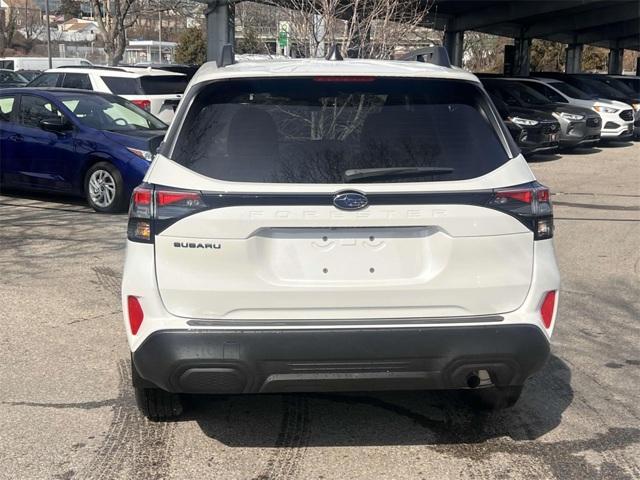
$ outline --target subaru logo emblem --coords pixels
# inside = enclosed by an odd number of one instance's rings
[[[365,208],[368,204],[368,199],[364,194],[357,192],[343,192],[338,194],[334,197],[333,202],[334,206],[342,210],[357,210]]]

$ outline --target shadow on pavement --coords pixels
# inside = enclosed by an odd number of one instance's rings
[[[224,396],[191,396],[187,398],[189,408],[184,420],[195,420],[206,435],[229,446],[240,447],[288,447],[291,439],[303,436],[306,446],[358,446],[468,444],[506,436],[516,440],[533,440],[553,430],[560,422],[563,413],[572,401],[571,372],[567,364],[557,357],[552,355],[543,370],[529,380],[518,404],[513,409],[494,412],[479,412],[474,410],[463,400],[458,392],[398,392],[348,393]]]

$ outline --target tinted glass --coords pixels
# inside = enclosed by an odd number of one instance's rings
[[[486,89],[491,93],[499,93],[501,98],[510,106],[519,106],[536,105],[541,106],[549,103],[548,99],[534,90],[520,83],[508,81],[483,81]]]
[[[33,87],[56,87],[60,78],[62,74],[56,73],[44,73],[38,77],[28,84],[28,86]]]
[[[598,80],[603,82],[627,96],[632,96],[637,95],[632,88],[631,88],[623,82],[617,79],[613,78],[606,77]]]
[[[551,85],[558,90],[571,98],[585,100],[592,100],[592,96],[564,82],[552,82]]]
[[[105,83],[111,92],[117,95],[139,95],[143,93],[140,87],[139,80],[135,78],[117,77],[101,76],[101,78]]]
[[[568,103],[566,99],[561,95],[549,87],[544,84],[535,82],[522,82],[527,86],[542,95],[546,97],[550,102],[559,103]]]
[[[123,132],[135,130],[162,130],[168,128],[165,124],[144,110],[123,99],[114,96],[105,97],[98,95],[65,95],[60,97],[62,102],[82,124],[89,127],[101,130],[118,131]]]
[[[35,128],[40,128],[40,121],[46,119],[56,119],[63,116],[53,104],[48,100],[44,98],[32,95],[22,95],[20,103],[19,120],[22,125]]]
[[[14,61],[12,60],[0,60],[0,69],[4,69],[13,70],[14,68]]]
[[[7,83],[17,83],[26,84],[27,80],[19,74],[12,71],[0,71],[0,84]]]
[[[145,76],[140,78],[141,89],[143,94],[153,95],[172,94],[179,94],[184,92],[188,83],[187,77],[183,75],[177,76],[179,75],[172,76],[166,75],[168,76]]]
[[[371,78],[349,80],[321,77],[222,81],[206,85],[196,97],[181,129],[171,156],[176,161],[199,173],[222,180],[237,181],[291,183],[345,183],[347,170],[356,169],[422,167],[451,171],[400,178],[381,177],[366,179],[371,182],[456,180],[472,178],[488,173],[506,162],[509,156],[497,133],[500,126],[493,122],[493,112],[487,98],[478,86],[468,82],[436,80]]]
[[[9,121],[12,113],[15,102],[15,96],[0,96],[0,121]]]
[[[595,80],[583,78],[575,79],[575,85],[582,90],[586,92],[600,97],[609,98],[614,98],[622,96],[623,94],[602,82]]]
[[[62,86],[65,88],[71,88],[87,90],[93,90],[89,76],[90,75],[85,74],[73,73],[66,73],[63,80]]]

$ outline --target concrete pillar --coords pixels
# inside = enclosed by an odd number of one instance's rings
[[[464,31],[445,31],[444,36],[444,46],[448,53],[451,64],[462,68],[463,56],[463,51]]]
[[[581,44],[569,44],[566,49],[566,60],[565,73],[581,73],[581,61],[583,45]]]
[[[208,3],[208,7],[205,11],[206,21],[207,45],[207,61],[216,61],[220,55],[223,45],[228,44],[235,45],[235,19],[234,17],[235,11],[233,3],[228,0],[219,0]]]
[[[623,61],[624,49],[620,48],[613,48],[609,50],[608,65],[608,74],[621,74],[623,67]]]
[[[513,74],[516,76],[528,76],[530,72],[530,53],[531,39],[525,38],[516,38],[514,44],[514,63]]]

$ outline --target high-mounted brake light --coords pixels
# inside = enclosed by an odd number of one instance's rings
[[[130,328],[133,335],[136,335],[144,319],[144,314],[141,306],[137,297],[133,296],[127,296],[127,302],[129,321]]]
[[[546,293],[542,304],[540,312],[541,312],[541,317],[545,328],[549,329],[552,325],[555,308],[556,298],[556,291],[550,291]]]
[[[150,111],[151,107],[151,101],[146,99],[135,99],[130,101],[132,102],[132,103],[143,109],[147,111]]]
[[[537,183],[532,183],[525,186],[515,187],[495,190],[489,204],[490,207],[504,212],[514,216],[521,221],[534,232],[534,240],[540,240],[552,238],[554,229],[552,208],[549,189]]]
[[[376,77],[370,76],[317,76],[312,79],[316,82],[322,82],[345,83],[373,82]]]

